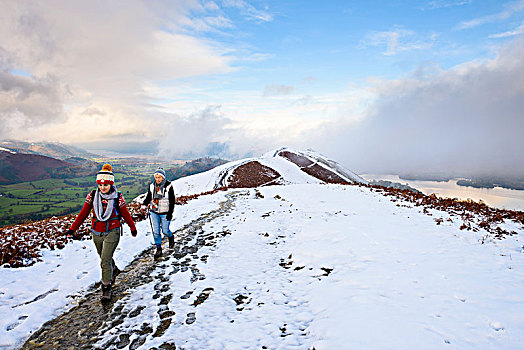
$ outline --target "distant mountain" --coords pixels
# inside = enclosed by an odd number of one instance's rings
[[[227,161],[222,159],[216,158],[204,157],[189,161],[184,164],[180,166],[171,168],[166,170],[166,175],[169,180],[175,180],[179,178],[203,172],[210,170],[214,168],[223,164],[227,163]]]
[[[500,175],[479,175],[458,173],[450,174],[452,173],[445,174],[425,173],[424,172],[417,174],[399,174],[399,178],[408,181],[412,180],[446,182],[453,179],[458,179],[457,185],[462,186],[478,188],[490,188],[499,187],[516,190],[524,190],[524,177],[520,174],[513,174],[504,176]]]
[[[401,184],[401,183],[384,180],[374,180],[369,182],[371,186],[372,185],[379,186],[390,188],[405,190],[409,190],[416,193],[422,193],[422,192],[406,184]]]
[[[50,178],[52,172],[65,167],[70,166],[70,164],[61,160],[44,156],[33,154],[12,153],[10,152],[0,150],[0,183],[4,184]]]
[[[72,157],[64,159],[64,161],[75,166],[80,167],[86,169],[92,169],[92,171],[98,171],[100,167],[100,164],[94,161],[80,157]]]
[[[76,157],[92,159],[99,156],[88,152],[80,148],[56,142],[29,142],[13,140],[0,141],[0,149],[9,150],[16,153],[32,154],[41,155],[54,158],[61,160],[65,160],[68,158]]]
[[[524,177],[512,176],[508,176],[504,177],[500,176],[486,176],[482,177],[474,177],[470,179],[461,179],[457,181],[457,185],[462,186],[466,186],[478,188],[490,188],[499,187],[516,190],[524,190]]]
[[[31,154],[17,153],[0,148],[0,184],[6,184],[46,179],[51,178],[67,178],[95,174],[97,171],[98,166],[96,163],[79,158],[69,158],[70,162],[46,156],[35,154]]]
[[[453,178],[457,176],[457,175],[446,174],[440,173],[442,174],[432,173],[426,173],[422,172],[417,174],[413,173],[407,173],[399,174],[399,178],[403,180],[414,181],[420,180],[421,181],[429,181],[442,182],[446,182]]]

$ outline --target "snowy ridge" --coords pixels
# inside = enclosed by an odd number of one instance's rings
[[[219,166],[205,172],[185,177],[178,179],[173,182],[177,195],[191,195],[208,191],[221,187],[221,181],[232,171],[237,167],[249,161],[249,159],[244,159],[242,160],[234,161]]]
[[[318,165],[327,171],[337,175],[348,183],[356,183],[367,184],[367,181],[351,171],[346,169],[336,162],[327,158],[312,150],[303,151],[299,151],[284,147],[266,153],[258,158],[248,158],[230,162],[217,167],[206,172],[179,179],[173,182],[179,194],[184,195],[189,195],[209,191],[218,188],[231,187],[231,179],[235,176],[235,172],[243,166],[255,162],[273,170],[280,175],[275,179],[273,184],[287,185],[292,184],[316,184],[329,182],[324,179],[313,176],[305,172],[296,164],[285,157],[281,156],[281,152],[287,152],[297,156],[306,158],[314,165]],[[250,185],[241,187],[256,187],[263,186],[273,181],[262,182],[256,186]],[[248,175],[256,178],[255,171]],[[261,171],[262,176],[264,171]]]
[[[282,175],[282,184],[319,184],[324,182],[312,176],[305,173],[299,169],[296,165],[281,157],[261,157],[259,160],[260,163],[274,169]]]
[[[12,154],[16,154],[17,153],[11,150],[6,148],[0,147],[0,151],[3,151],[8,152]]]
[[[289,149],[288,148],[284,148],[279,150],[280,151],[286,150],[303,156],[308,158],[329,170],[334,172],[349,182],[359,183],[366,184],[369,182],[348,169],[345,168],[333,160],[329,159],[328,158],[313,150],[309,149],[303,152]]]

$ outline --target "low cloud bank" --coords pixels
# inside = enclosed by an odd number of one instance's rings
[[[524,175],[524,112],[524,39],[520,38],[501,49],[496,58],[486,62],[474,62],[446,71],[436,71],[430,76],[418,75],[402,80],[377,83],[378,99],[368,110],[364,119],[357,124],[341,120],[324,126],[316,135],[308,135],[313,145],[354,170],[369,172],[389,172],[440,173],[470,175]]]

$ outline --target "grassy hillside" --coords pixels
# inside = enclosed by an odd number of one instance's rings
[[[0,228],[7,225],[33,221],[60,215],[78,212],[81,208],[88,192],[96,188],[95,175],[91,175],[60,179],[50,179],[22,182],[14,184],[0,186]],[[191,166],[184,166],[185,161],[173,161],[169,162],[142,158],[95,158],[96,163],[108,163],[112,165],[115,176],[115,185],[124,196],[128,203],[139,195],[147,191],[147,186],[153,179],[152,174],[160,166],[169,169],[167,178],[171,179],[169,172],[176,172],[179,176],[185,176],[205,171],[224,162],[223,160],[211,159],[197,160],[190,162]],[[176,171],[180,168],[181,172]]]
[[[76,157],[70,158],[66,161],[46,156],[34,154],[13,153],[0,150],[0,184],[4,185],[32,181],[36,181],[46,179],[63,179],[96,174],[99,168],[99,164],[90,160]]]
[[[88,192],[96,187],[95,175],[65,179],[48,179],[0,186],[0,226],[37,220],[59,215],[63,215],[79,211]],[[133,164],[126,160],[121,164],[111,159],[115,175],[115,184],[128,202],[145,191],[148,183],[151,179],[151,173],[158,167],[158,163],[151,163],[141,162]]]
[[[79,211],[83,204],[85,197],[90,190],[96,188],[96,184],[93,176],[65,180],[61,179],[50,179],[0,186],[0,226],[43,219],[52,216],[63,215]],[[148,177],[146,176],[115,174],[117,185],[128,201],[139,195],[145,186],[140,184],[147,183]]]

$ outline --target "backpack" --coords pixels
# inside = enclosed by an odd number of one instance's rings
[[[122,194],[119,190],[118,193],[117,198],[114,199],[114,203],[113,207],[118,218],[120,220],[121,217],[119,207],[119,201]],[[95,189],[91,191],[91,197],[94,201],[94,197],[96,190],[96,189]]]
[[[113,208],[115,212],[116,216],[115,218],[110,218],[106,223],[106,231],[108,230],[109,226],[109,221],[118,220],[120,223],[121,217],[119,207],[119,201],[121,196],[121,192],[119,191],[118,190],[117,196],[114,200]],[[93,214],[94,219],[93,226],[93,228],[96,223],[97,222],[102,222]],[[95,189],[91,191],[91,197],[93,201],[94,199],[96,189]]]
[[[153,195],[156,190],[156,185],[154,182],[150,184],[149,190],[152,196],[151,200],[152,202],[152,211],[156,213],[165,213],[169,211],[169,191],[171,187],[172,189],[172,182],[169,182],[168,185],[163,188],[163,190],[162,194],[163,198],[159,199],[156,203],[154,198],[153,200]]]

